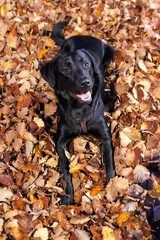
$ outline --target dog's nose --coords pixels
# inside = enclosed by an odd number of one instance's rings
[[[80,83],[80,87],[84,87],[82,88],[86,87],[88,87],[92,84],[91,83],[89,79],[83,79]]]

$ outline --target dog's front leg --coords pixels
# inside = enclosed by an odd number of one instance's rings
[[[68,151],[68,147],[69,143],[71,140],[71,138],[65,138],[65,136],[60,136],[57,143],[57,147],[59,156],[60,168],[61,172],[63,175],[63,179],[65,180],[66,186],[65,190],[66,194],[66,195],[61,196],[61,204],[64,205],[69,205],[73,204],[74,198],[74,192],[72,182],[71,174],[69,172],[69,162],[65,154],[65,150]]]
[[[94,128],[94,133],[93,135],[102,143],[102,147],[103,161],[105,165],[106,171],[106,176],[107,184],[110,180],[110,179],[114,177],[113,157],[113,155],[111,139],[108,127],[106,124],[104,119],[103,119],[97,123],[97,127]]]

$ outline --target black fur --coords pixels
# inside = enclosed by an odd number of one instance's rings
[[[114,49],[105,43],[91,36],[74,36],[65,41],[61,30],[65,24],[63,23],[58,23],[53,29],[52,37],[61,47],[59,54],[41,68],[41,75],[50,85],[54,90],[59,102],[60,121],[58,127],[58,136],[57,147],[59,155],[61,172],[66,183],[66,195],[61,197],[61,203],[67,205],[74,203],[74,194],[71,176],[69,173],[69,164],[64,149],[68,150],[68,145],[73,138],[82,134],[91,134],[102,142],[103,154],[103,158],[106,168],[106,174],[107,182],[114,177],[112,148],[109,130],[104,119],[103,109],[104,107],[102,99],[104,81],[103,70],[113,58],[114,54]]]

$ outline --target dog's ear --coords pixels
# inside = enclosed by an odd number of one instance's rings
[[[72,38],[68,39],[67,39],[62,46],[60,52],[63,53],[70,53],[74,51],[75,49],[74,40],[73,42]]]
[[[42,77],[43,77],[45,81],[47,81],[52,88],[55,86],[55,65],[57,61],[58,57],[57,55],[56,57],[55,57],[51,60],[41,67],[40,72]]]
[[[100,71],[98,70],[102,70],[102,65],[100,60],[98,54],[97,54],[94,52],[93,52],[83,49],[80,50],[83,52],[88,56],[92,63],[95,71],[98,72]]]
[[[115,55],[115,51],[114,48],[113,48],[107,44],[104,44],[103,48],[104,50],[104,56],[102,60],[102,64],[104,68],[108,66],[111,61],[111,59],[112,61]]]

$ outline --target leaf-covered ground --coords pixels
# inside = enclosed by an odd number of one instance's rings
[[[81,240],[101,240],[160,239],[160,164],[159,160],[160,148],[160,57],[159,53],[160,31],[160,5],[158,0],[122,0],[76,1],[24,0],[15,1],[7,0],[0,0],[0,141],[0,240],[9,239],[24,240],[28,239]],[[70,153],[66,152],[70,162],[70,170],[72,174],[75,193],[75,206],[59,206],[60,194],[64,194],[64,183],[59,170],[58,157],[52,136],[56,133],[58,116],[56,110],[56,99],[52,89],[48,85],[39,75],[39,70],[41,66],[57,54],[59,49],[50,37],[53,25],[66,19],[70,22],[65,30],[66,38],[76,34],[89,34],[107,42],[116,49],[115,61],[110,65],[106,79],[106,91],[114,82],[118,97],[113,114],[105,112],[106,121],[111,127],[114,150],[115,171],[117,175],[106,187],[105,182],[105,170],[101,162],[100,143],[90,137],[76,138],[70,145]]]

